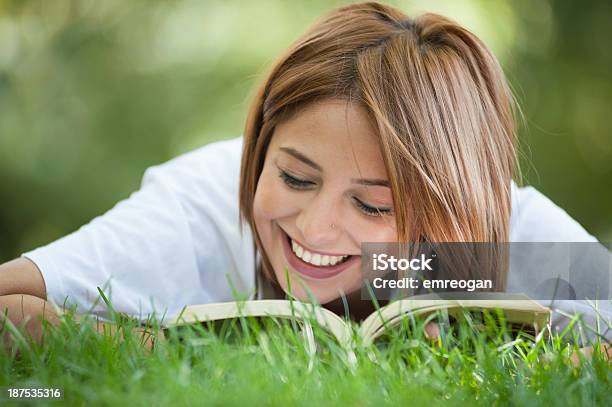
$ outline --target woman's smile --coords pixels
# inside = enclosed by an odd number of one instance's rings
[[[284,254],[289,266],[293,268],[298,273],[306,278],[323,279],[331,278],[341,273],[359,262],[360,256],[356,255],[345,255],[328,253],[307,249],[301,244],[294,240],[281,229],[283,250]]]

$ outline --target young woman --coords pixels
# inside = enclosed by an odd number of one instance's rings
[[[597,241],[563,211],[533,188],[518,188],[511,180],[516,171],[514,102],[500,66],[486,46],[469,31],[442,16],[429,14],[412,19],[393,8],[373,2],[342,7],[321,18],[276,61],[251,103],[243,137],[211,144],[146,171],[141,189],[76,232],[0,267],[0,304],[17,324],[26,315],[40,315],[47,302],[76,304],[80,310],[104,316],[106,309],[99,299],[97,286],[106,290],[116,310],[145,319],[152,313],[174,315],[185,305],[233,300],[237,294],[265,297],[284,296],[291,278],[294,295],[306,301],[309,289],[319,303],[334,309],[345,294],[356,313],[363,304],[356,294],[360,286],[360,243],[365,242],[418,241],[446,242]],[[496,289],[504,290],[508,275],[492,276]],[[33,317],[28,328],[37,336],[39,327]]]

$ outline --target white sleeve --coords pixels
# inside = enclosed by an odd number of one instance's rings
[[[97,287],[102,288],[116,310],[143,319],[154,313],[157,317],[175,315],[186,305],[231,300],[235,290],[239,293],[248,293],[254,285],[254,260],[252,240],[248,226],[239,231],[238,201],[238,183],[241,149],[241,138],[233,140],[213,143],[161,165],[149,168],[145,173],[141,188],[128,198],[75,232],[45,246],[23,254],[35,263],[42,272],[49,300],[60,306],[65,303],[76,304],[80,312],[91,312],[104,317],[107,308],[100,299]]]
[[[511,186],[512,206],[510,233],[510,242],[597,242],[596,238],[590,234],[576,221],[572,218],[562,209],[540,192],[531,186],[518,187],[513,181]]]
[[[519,188],[512,182],[512,212],[510,232],[510,242],[551,242],[564,244],[577,243],[572,246],[572,261],[593,258],[592,253],[597,252],[602,264],[597,267],[586,267],[572,268],[573,273],[580,272],[580,287],[601,288],[610,284],[610,268],[611,264],[609,248],[599,244],[597,239],[586,231],[583,227],[562,209],[533,187]],[[595,332],[598,326],[602,328],[599,334],[608,341],[612,341],[612,301],[608,298],[569,300],[536,300],[543,305],[550,307],[553,311],[551,323],[554,331],[563,331],[574,317],[578,316],[586,325],[583,334],[591,340],[598,336]],[[530,256],[511,256],[508,280],[508,292],[529,293],[538,277],[528,275],[532,265],[528,264]],[[610,289],[604,291],[609,298]],[[511,251],[516,247],[519,252],[521,247],[515,246]],[[586,254],[580,257],[581,251]],[[563,264],[563,258],[558,262]],[[575,287],[579,291],[585,291]]]

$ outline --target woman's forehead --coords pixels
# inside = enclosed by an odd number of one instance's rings
[[[292,148],[306,155],[310,154],[313,161],[322,160],[330,161],[357,162],[360,166],[364,165],[384,168],[378,135],[364,107],[341,100],[332,99],[313,103],[298,111],[293,116],[279,124],[275,130],[270,146],[275,149]]]

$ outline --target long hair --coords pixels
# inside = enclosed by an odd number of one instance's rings
[[[317,21],[276,60],[251,101],[245,126],[240,186],[240,215],[252,228],[256,245],[262,256],[263,270],[266,276],[273,279],[271,266],[260,240],[253,217],[253,202],[268,146],[276,126],[309,103],[326,98],[341,99],[364,106],[377,133],[392,192],[399,241],[466,242],[508,242],[511,207],[510,182],[516,167],[515,140],[516,136],[515,103],[499,63],[483,42],[467,29],[440,15],[425,14],[412,19],[395,8],[382,4],[369,2],[339,7]],[[506,270],[493,277],[497,290],[505,287]]]

